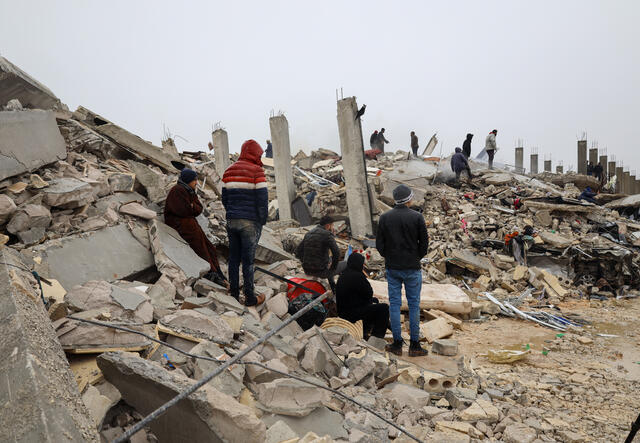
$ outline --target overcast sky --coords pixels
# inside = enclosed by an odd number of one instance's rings
[[[637,135],[640,111],[640,1],[425,1],[221,1],[58,1],[0,0],[0,53],[54,91],[73,110],[81,104],[159,146],[165,124],[177,138],[180,149],[203,149],[209,140],[213,123],[220,121],[229,133],[231,151],[237,151],[243,141],[252,137],[262,143],[269,137],[269,112],[283,110],[290,123],[292,151],[325,148],[340,151],[335,109],[336,88],[343,88],[345,97],[355,95],[359,104],[367,103],[363,126],[366,146],[372,130],[385,126],[390,149],[409,149],[409,131],[416,130],[422,147],[436,131],[447,154],[461,144],[467,132],[474,133],[473,155],[481,149],[488,131],[498,128],[498,159],[512,164],[516,139],[524,139],[526,167],[531,147],[539,147],[540,169],[545,155],[575,166],[577,136],[587,131],[590,148],[592,141],[640,172],[640,143]]]

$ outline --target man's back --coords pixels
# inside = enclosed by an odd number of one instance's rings
[[[421,269],[420,260],[428,251],[428,236],[425,223],[421,214],[403,205],[399,205],[383,214],[379,219],[376,241],[376,247],[385,260],[387,268],[394,269]]]
[[[305,271],[323,271],[327,269],[329,265],[329,251],[331,251],[333,260],[332,266],[337,263],[339,251],[332,233],[321,226],[317,226],[307,233],[299,246],[296,254],[302,262]]]
[[[496,148],[496,141],[495,134],[491,133],[487,136],[485,144],[485,150],[489,151],[490,150],[495,150]]]

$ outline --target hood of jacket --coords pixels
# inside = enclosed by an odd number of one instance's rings
[[[365,258],[363,255],[353,252],[349,257],[347,261],[347,267],[350,269],[358,271],[362,271],[364,266]]]
[[[254,140],[248,140],[243,143],[241,148],[241,152],[238,160],[243,160],[257,165],[262,166],[261,158],[263,154],[263,150],[259,144]]]
[[[466,136],[466,139],[470,141],[471,141],[472,137],[473,139],[473,134],[468,133]]]
[[[455,150],[456,153],[461,153],[462,151],[463,150],[459,147],[456,147]]]

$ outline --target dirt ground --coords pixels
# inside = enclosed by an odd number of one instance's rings
[[[454,338],[458,340],[461,354],[471,358],[474,369],[487,384],[518,394],[517,400],[507,399],[514,403],[507,416],[516,416],[539,432],[565,430],[566,441],[624,441],[632,423],[640,412],[640,299],[629,300],[593,301],[577,300],[559,304],[560,312],[576,314],[591,324],[563,334],[530,322],[502,317],[497,317],[478,323],[465,323],[463,331],[456,331]],[[522,349],[528,345],[532,351],[525,360],[510,364],[493,364],[483,355],[490,349]]]

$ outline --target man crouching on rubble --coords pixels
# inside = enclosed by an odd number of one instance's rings
[[[332,229],[334,220],[331,216],[325,215],[320,220],[317,226],[306,234],[296,250],[296,256],[301,260],[304,272],[308,275],[327,279],[335,296],[336,291],[335,284],[335,275],[339,273],[338,267],[340,256],[340,252],[333,234]]]
[[[245,302],[245,306],[254,306],[263,303],[265,298],[262,294],[254,295],[254,266],[255,254],[262,230],[262,226],[266,224],[268,211],[268,195],[266,179],[261,160],[263,150],[255,140],[248,140],[243,143],[238,161],[227,168],[223,175],[222,202],[226,210],[227,228],[229,243],[229,267],[230,293],[234,298],[239,299],[239,268],[242,261]]]
[[[195,218],[203,212],[203,207],[197,196],[195,191],[197,184],[197,173],[190,169],[182,169],[177,184],[171,189],[166,199],[164,211],[165,223],[177,231],[180,235],[190,246],[196,254],[210,264],[210,270],[204,277],[217,284],[228,287],[228,283],[220,268],[215,247],[208,239]]]
[[[376,247],[385,260],[386,275],[388,286],[390,321],[394,342],[386,347],[387,351],[397,355],[403,355],[402,344],[400,313],[402,298],[402,285],[404,284],[406,296],[409,308],[410,330],[410,337],[409,356],[413,357],[426,355],[427,351],[421,347],[419,342],[420,334],[420,295],[422,284],[422,273],[420,260],[425,256],[428,250],[428,235],[426,225],[422,215],[408,207],[413,197],[413,192],[408,186],[401,184],[394,189],[393,196],[395,203],[395,207],[382,215],[379,220],[376,241]]]

